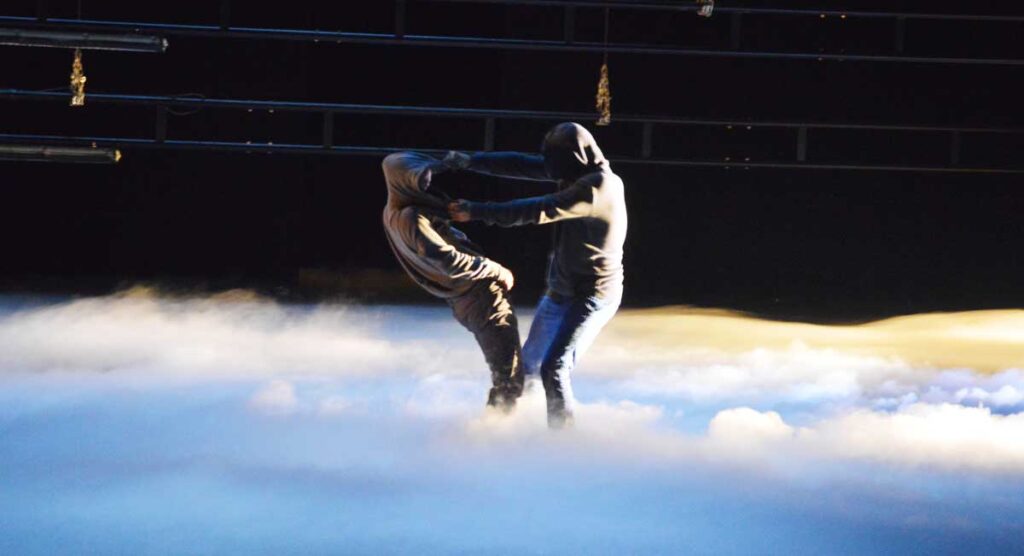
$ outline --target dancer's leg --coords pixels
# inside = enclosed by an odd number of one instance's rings
[[[570,303],[545,355],[541,367],[541,375],[544,383],[547,400],[549,427],[560,428],[572,424],[574,400],[571,383],[571,374],[575,366],[585,352],[593,343],[599,333],[615,314],[620,302],[619,298],[611,299],[601,299],[592,297],[574,299]]]
[[[488,396],[488,405],[510,412],[522,392],[523,384],[522,357],[517,318],[504,290],[497,282],[488,282],[475,287],[464,295],[449,301],[456,319],[466,328],[472,332],[483,354],[491,373],[492,386]]]

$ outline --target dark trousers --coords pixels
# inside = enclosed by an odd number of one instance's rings
[[[488,405],[507,411],[511,410],[523,389],[523,378],[521,346],[517,319],[504,288],[494,281],[485,281],[478,284],[465,294],[448,300],[456,320],[474,335],[491,373],[492,386],[488,398]]]

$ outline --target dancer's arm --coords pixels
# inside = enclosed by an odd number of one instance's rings
[[[517,179],[541,181],[552,181],[546,170],[543,157],[539,155],[532,155],[514,152],[482,152],[469,155],[452,150],[445,158],[443,163],[450,168],[460,170],[466,170],[489,175]]]
[[[452,219],[458,222],[474,220],[505,227],[536,224],[546,224],[569,219],[590,217],[593,213],[593,187],[582,179],[572,186],[553,194],[502,202],[475,202],[459,200],[449,204],[449,213]]]

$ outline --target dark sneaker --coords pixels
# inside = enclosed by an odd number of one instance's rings
[[[496,388],[492,388],[489,393],[487,406],[498,410],[505,414],[511,413],[515,408],[517,396],[504,389]]]
[[[557,430],[574,428],[574,416],[572,412],[563,409],[563,410],[548,411],[548,425],[550,429]]]

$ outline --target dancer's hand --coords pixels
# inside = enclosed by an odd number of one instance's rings
[[[504,267],[501,267],[496,281],[507,291],[511,290],[514,285],[514,276],[512,272],[508,269]]]
[[[442,161],[446,168],[457,171],[467,169],[470,163],[470,155],[456,151],[448,151],[448,152]]]
[[[469,209],[468,202],[460,199],[460,200],[453,201],[448,204],[448,211],[450,219],[455,222],[467,222],[471,220],[471,215]]]

